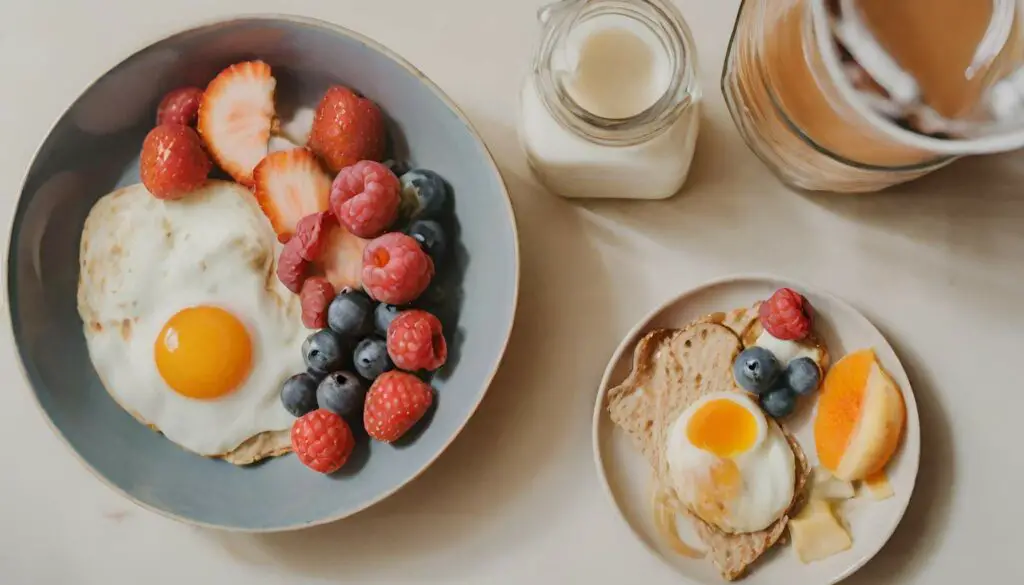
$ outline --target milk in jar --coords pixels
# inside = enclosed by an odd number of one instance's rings
[[[660,0],[564,0],[541,10],[544,32],[533,66],[522,87],[519,135],[530,166],[547,189],[564,197],[647,199],[667,198],[681,189],[689,173],[699,127],[699,90],[696,80],[694,45],[682,17],[671,3]]]

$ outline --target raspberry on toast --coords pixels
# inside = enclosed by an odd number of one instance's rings
[[[232,65],[222,71],[212,80],[203,93],[199,108],[197,128],[205,143],[209,153],[216,163],[237,182],[247,186],[253,185],[253,169],[267,154],[271,130],[275,113],[274,100],[276,81],[272,76],[270,66],[261,61],[249,61]]]
[[[315,155],[305,147],[276,152],[266,155],[253,171],[254,193],[258,203],[282,242],[288,241],[294,233],[299,221],[308,216],[328,209],[331,180],[321,167]]]
[[[678,415],[702,396],[720,391],[739,391],[732,376],[732,363],[743,347],[738,334],[724,324],[727,315],[718,314],[678,330],[660,329],[648,333],[635,347],[632,372],[624,382],[608,391],[607,406],[612,421],[623,430],[652,466],[658,482],[664,486],[671,485],[664,449],[666,434]],[[779,540],[797,507],[810,471],[804,451],[784,426],[779,425],[793,452],[796,465],[794,498],[787,512],[762,531],[732,534],[723,531],[687,511],[697,533],[709,551],[709,556],[725,579],[730,581],[742,577],[752,565]],[[750,323],[736,314],[734,322],[746,326]],[[768,425],[778,425],[776,421],[768,417]],[[680,503],[679,509],[686,510]]]

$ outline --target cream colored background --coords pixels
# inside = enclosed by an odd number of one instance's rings
[[[24,170],[51,124],[88,83],[147,41],[207,18],[239,12],[286,11],[332,20],[373,37],[405,56],[449,93],[476,125],[498,160],[514,199],[522,242],[521,308],[505,364],[480,410],[450,449],[422,477],[384,503],[347,521],[310,531],[276,536],[225,535],[187,527],[139,509],[94,480],[48,429],[21,378],[10,378],[0,396],[0,580],[6,584],[217,583],[271,584],[279,582],[673,584],[681,581],[637,543],[610,507],[593,470],[590,440],[591,403],[606,361],[624,333],[656,303],[702,280],[738,271],[770,271],[832,290],[860,308],[889,335],[913,381],[922,415],[923,451],[918,489],[891,546],[848,583],[948,584],[1024,582],[1021,494],[1024,489],[1024,353],[1024,154],[962,162],[897,194],[878,196],[806,196],[786,191],[744,146],[727,115],[717,83],[737,0],[680,0],[697,40],[707,105],[694,168],[686,192],[667,202],[569,203],[546,194],[530,177],[514,136],[517,88],[534,42],[536,0],[241,1],[36,0],[4,3],[0,18],[1,225],[7,230]],[[2,371],[15,370],[13,348],[2,347]]]

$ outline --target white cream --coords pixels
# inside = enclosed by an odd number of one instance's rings
[[[783,367],[787,365],[792,361],[801,357],[808,357],[816,363],[820,365],[822,357],[821,350],[815,346],[795,341],[778,339],[764,330],[754,343],[755,346],[761,347],[769,351],[773,354]]]

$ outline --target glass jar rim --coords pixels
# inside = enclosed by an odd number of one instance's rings
[[[546,29],[536,53],[531,73],[541,102],[555,121],[567,130],[589,141],[608,146],[627,146],[646,142],[665,131],[700,97],[697,81],[695,45],[688,27],[682,15],[674,5],[664,0],[563,0],[566,4],[577,3],[580,7],[555,20],[546,23]],[[673,71],[668,87],[656,101],[641,112],[627,118],[607,118],[591,113],[577,103],[568,93],[554,74],[551,61],[561,42],[577,24],[595,16],[610,13],[616,13],[638,20],[653,30],[666,45]]]

